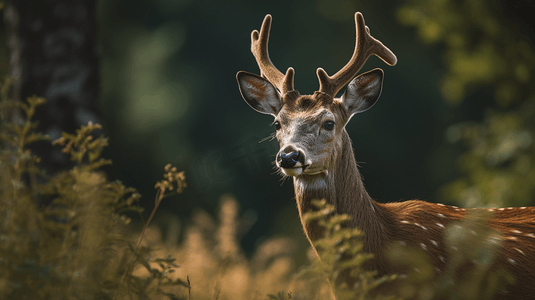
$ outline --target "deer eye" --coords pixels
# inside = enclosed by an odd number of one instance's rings
[[[335,123],[332,121],[326,121],[323,125],[322,127],[326,130],[330,131],[334,129]]]
[[[277,130],[281,129],[281,125],[280,125],[279,121],[275,121],[273,125],[274,125],[275,129]]]

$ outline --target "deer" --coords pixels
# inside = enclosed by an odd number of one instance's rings
[[[361,12],[356,12],[355,16],[356,40],[353,55],[345,66],[330,77],[322,67],[316,70],[320,88],[311,95],[301,95],[294,87],[294,69],[290,66],[285,74],[278,70],[269,58],[268,47],[272,18],[269,14],[264,18],[260,31],[254,30],[251,35],[251,50],[260,70],[260,75],[241,71],[236,76],[241,96],[254,111],[274,117],[275,134],[280,147],[275,159],[275,164],[282,174],[292,178],[298,211],[305,234],[313,247],[313,242],[321,237],[321,230],[315,223],[305,223],[303,213],[314,209],[312,203],[313,199],[324,199],[334,207],[336,213],[349,215],[351,219],[347,226],[359,228],[363,233],[364,252],[372,253],[374,257],[365,267],[376,271],[380,274],[393,274],[401,270],[385,257],[385,250],[394,245],[413,246],[426,254],[438,273],[443,272],[449,259],[457,250],[447,246],[444,240],[445,230],[451,225],[470,216],[472,212],[486,212],[489,218],[480,218],[479,223],[490,231],[486,239],[499,245],[499,253],[494,257],[493,268],[503,268],[515,278],[515,284],[499,292],[495,299],[526,299],[535,297],[535,207],[481,208],[468,209],[417,200],[409,200],[401,202],[381,203],[372,199],[366,190],[355,158],[351,140],[345,127],[353,117],[370,109],[377,101],[382,91],[384,72],[379,68],[357,75],[369,56],[375,55],[391,67],[397,63],[397,58],[393,52],[372,36]],[[346,85],[346,89],[341,97],[335,97]],[[476,231],[470,230],[473,235],[477,235]]]

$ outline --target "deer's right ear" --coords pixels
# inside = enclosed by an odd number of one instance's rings
[[[280,110],[282,105],[281,106],[280,96],[276,88],[267,80],[257,75],[248,72],[240,71],[237,75],[237,79],[242,97],[254,110],[264,114],[270,114],[276,116]]]

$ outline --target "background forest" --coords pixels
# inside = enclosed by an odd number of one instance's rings
[[[199,208],[216,215],[218,197],[229,192],[238,199],[247,222],[255,223],[241,240],[247,252],[254,248],[260,237],[286,233],[298,238],[306,245],[298,220],[290,181],[281,185],[280,178],[273,174],[273,158],[278,148],[276,141],[261,141],[274,131],[269,116],[258,115],[242,102],[235,80],[235,73],[240,70],[259,72],[250,49],[250,32],[259,27],[265,14],[270,12],[274,17],[270,51],[272,59],[281,70],[291,66],[296,69],[296,88],[303,93],[312,93],[318,86],[315,69],[320,66],[332,73],[346,63],[352,53],[354,42],[353,12],[361,11],[373,33],[397,54],[400,63],[390,68],[373,56],[362,70],[382,67],[386,74],[384,90],[378,105],[347,125],[367,188],[372,197],[383,202],[417,199],[469,206],[492,204],[498,206],[533,204],[534,168],[532,103],[535,96],[531,83],[535,61],[533,47],[534,29],[527,24],[528,12],[535,11],[530,1],[405,1],[293,1],[262,3],[246,1],[184,1],[161,0],[146,2],[103,1],[98,8],[102,90],[100,100],[104,123],[112,142],[108,156],[115,162],[111,175],[143,190],[151,187],[149,178],[156,178],[162,165],[171,162],[188,174],[189,186],[179,204],[167,201],[161,211],[176,213],[183,219]]]
[[[382,202],[417,199],[469,207],[535,205],[535,89],[532,83],[535,75],[535,29],[528,23],[535,10],[533,1],[438,0],[370,1],[351,0],[277,1],[140,0],[134,1],[107,0],[103,1],[82,1],[93,14],[95,37],[87,47],[96,58],[85,63],[94,71],[92,95],[85,93],[80,103],[94,108],[80,119],[101,123],[110,144],[101,155],[114,163],[103,168],[111,180],[120,179],[125,186],[135,186],[141,195],[140,205],[150,210],[153,206],[154,182],[160,178],[162,167],[169,163],[186,173],[187,187],[182,194],[164,199],[158,208],[146,240],[161,246],[161,255],[171,251],[176,256],[181,278],[198,278],[196,285],[206,287],[205,298],[246,299],[254,292],[257,298],[288,288],[286,280],[298,267],[308,262],[308,244],[299,221],[291,182],[282,182],[274,172],[272,161],[278,149],[277,143],[266,139],[275,129],[269,126],[272,117],[257,114],[246,105],[239,94],[235,76],[240,69],[258,74],[258,68],[250,51],[250,32],[259,28],[267,12],[273,16],[270,44],[271,59],[279,69],[296,68],[295,86],[303,94],[313,93],[319,85],[314,71],[321,66],[329,73],[335,72],[350,58],[354,45],[354,12],[361,11],[372,34],[397,54],[399,63],[390,68],[373,56],[361,71],[379,67],[386,71],[382,96],[373,109],[355,118],[347,126],[368,192],[376,200]],[[4,20],[0,34],[0,73],[14,75],[10,36],[14,22],[4,8]],[[74,132],[74,128],[54,128],[54,110],[34,118],[42,123],[37,128],[55,140],[65,131]],[[52,107],[66,107],[55,100],[56,90],[44,88],[42,94]],[[21,27],[33,28],[30,15],[19,19]],[[23,83],[20,99],[33,95]],[[136,215],[130,215],[140,230],[143,224]],[[76,89],[64,75],[65,89]],[[61,38],[41,42],[62,45]],[[12,1],[17,9],[24,10],[23,2]]]

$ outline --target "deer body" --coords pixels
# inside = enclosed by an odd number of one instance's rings
[[[275,162],[285,176],[292,176],[298,209],[307,238],[312,242],[321,237],[321,230],[315,223],[305,224],[302,214],[312,209],[311,200],[324,199],[335,207],[335,213],[351,215],[350,226],[364,230],[364,251],[375,255],[366,267],[382,274],[402,273],[408,270],[393,265],[385,256],[385,251],[394,245],[414,247],[427,254],[438,275],[444,272],[448,259],[459,249],[446,245],[444,237],[445,230],[451,223],[464,219],[470,211],[460,208],[414,200],[397,203],[380,204],[371,199],[364,186],[355,159],[350,139],[345,127],[352,116],[365,111],[375,104],[381,92],[383,79],[383,70],[376,69],[355,77],[357,73],[369,56],[374,54],[390,65],[394,65],[397,60],[394,54],[381,43],[372,37],[360,13],[355,13],[357,40],[354,54],[348,64],[332,77],[320,68],[317,72],[321,88],[312,95],[300,95],[293,87],[294,70],[290,67],[284,75],[271,63],[267,49],[271,20],[271,16],[267,15],[260,31],[252,32],[252,51],[260,67],[262,76],[239,71],[237,77],[242,95],[248,104],[257,111],[275,117],[276,135],[281,147]],[[492,267],[505,269],[516,278],[515,287],[503,291],[494,299],[526,299],[535,298],[535,258],[535,208],[517,208],[480,209],[473,212],[485,212],[488,218],[481,217],[474,222],[491,230],[484,238],[489,242],[499,244],[501,247]],[[341,98],[335,98],[338,91],[347,84],[347,89]],[[464,234],[473,234],[474,238],[481,233],[468,229]],[[475,260],[471,264],[477,265],[479,261]]]

